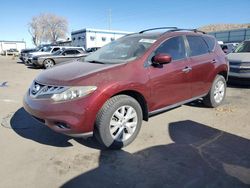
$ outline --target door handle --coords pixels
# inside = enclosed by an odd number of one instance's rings
[[[182,69],[182,73],[183,72],[187,73],[191,71],[193,69],[190,67],[184,67],[186,68]]]

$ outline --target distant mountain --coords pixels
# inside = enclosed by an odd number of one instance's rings
[[[222,31],[235,29],[250,28],[250,23],[246,23],[248,24],[214,24],[208,25],[198,28],[200,30],[207,32],[209,32]]]

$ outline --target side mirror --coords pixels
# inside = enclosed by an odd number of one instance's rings
[[[152,62],[155,64],[159,64],[158,65],[170,63],[172,59],[170,55],[162,53],[156,55],[152,58]]]

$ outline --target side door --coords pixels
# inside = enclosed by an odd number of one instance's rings
[[[172,61],[170,63],[159,66],[154,66],[150,57],[149,60],[151,64],[148,68],[150,80],[151,93],[150,108],[149,110],[152,111],[159,109],[190,99],[191,95],[189,80],[189,73],[184,71],[189,65],[187,60],[187,56],[186,49],[183,36],[177,36],[166,40],[161,44],[151,56],[152,57],[157,54],[161,53],[168,54],[172,57]]]
[[[65,50],[62,55],[63,55],[61,61],[62,62],[70,61],[71,60],[75,59],[76,54],[76,50],[72,49],[67,49],[69,50]]]
[[[214,67],[215,62],[216,64],[216,57],[214,53],[211,53],[208,45],[202,36],[198,36],[188,35],[186,37],[189,48],[189,57],[191,68],[192,68],[190,76],[190,81],[191,87],[192,97],[197,97],[203,95],[207,93],[210,86],[211,86],[210,73],[213,73]]]

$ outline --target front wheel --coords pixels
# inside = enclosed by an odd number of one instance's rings
[[[97,115],[95,135],[98,141],[106,147],[113,149],[119,149],[131,143],[136,137],[141,127],[142,121],[142,110],[139,103],[133,98],[129,96],[125,95],[118,95],[109,99],[103,106]]]
[[[226,93],[226,82],[224,77],[220,75],[217,75],[213,82],[212,86],[208,94],[203,99],[205,105],[209,107],[213,107],[213,108],[218,106],[221,105],[225,97]]]
[[[48,59],[44,60],[44,61],[43,65],[44,63],[44,68],[47,69],[52,68],[54,65],[54,61],[51,59]]]

